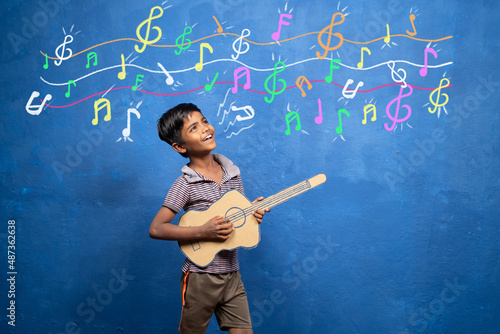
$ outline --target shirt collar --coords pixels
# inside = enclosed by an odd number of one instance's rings
[[[229,159],[220,154],[214,153],[212,155],[215,161],[219,163],[228,175],[229,179],[240,175],[240,171],[238,167]],[[186,164],[181,170],[183,173],[184,178],[189,182],[187,183],[192,183],[206,180],[202,176]]]

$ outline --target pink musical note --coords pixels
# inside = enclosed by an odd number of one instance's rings
[[[323,120],[322,111],[321,101],[318,97],[319,113],[320,114],[316,117],[315,118],[315,123],[317,124],[321,124]]]
[[[277,32],[272,33],[271,38],[276,41],[278,41],[280,37],[281,29],[283,25],[287,26],[290,25],[290,22],[284,21],[283,18],[285,17],[289,19],[293,18],[291,14],[280,14],[279,27]]]
[[[246,75],[247,77],[246,83],[242,87],[247,90],[251,87],[250,77],[250,73],[249,69],[243,66],[236,69],[235,68],[234,75],[234,87],[232,88],[232,92],[233,94],[237,93],[238,89],[238,79]],[[241,74],[239,73],[244,72]]]
[[[424,66],[419,72],[421,76],[426,76],[428,71],[427,72],[428,62],[428,53],[431,53],[437,60],[438,56],[436,52],[433,48],[426,48],[424,54]]]

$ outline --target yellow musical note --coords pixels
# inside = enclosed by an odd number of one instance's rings
[[[362,47],[361,50],[361,60],[357,65],[357,66],[359,69],[363,68],[364,60],[364,59],[363,55],[365,51],[370,55],[371,55],[371,51],[366,47]]]
[[[387,36],[384,38],[384,42],[388,44],[390,41],[390,33],[389,26],[390,25],[386,24],[387,30]]]
[[[138,38],[143,44],[142,48],[139,48],[138,45],[135,45],[135,49],[138,53],[142,53],[145,49],[146,45],[150,45],[156,43],[161,38],[162,34],[161,29],[157,26],[152,27],[152,29],[156,30],[158,34],[157,38],[153,40],[149,41],[149,35],[151,28],[151,21],[162,16],[163,14],[163,10],[160,6],[156,6],[151,9],[150,13],[149,18],[145,20],[138,26],[136,30],[136,34]],[[147,24],[145,38],[142,37],[140,31],[145,24]],[[159,15],[153,16],[155,9],[158,9],[160,13]]]
[[[98,124],[98,111],[106,107],[107,113],[105,117],[104,116],[104,121],[108,121],[111,120],[111,111],[110,102],[109,100],[105,98],[101,98],[94,102],[95,117],[92,121],[93,126]]]
[[[118,77],[120,80],[124,80],[126,76],[125,63],[124,55],[122,54],[121,53],[122,67],[122,71],[118,73]]]
[[[204,48],[206,48],[211,52],[209,53],[213,53],[213,50],[210,44],[208,43],[201,43],[200,46],[200,62],[195,65],[195,68],[198,72],[202,70],[203,68],[203,52]]]
[[[369,104],[364,107],[364,119],[362,122],[362,124],[367,124],[367,114],[373,111],[373,115],[371,119],[372,122],[376,120],[376,106],[373,104]]]

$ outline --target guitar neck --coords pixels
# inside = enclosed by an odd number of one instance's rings
[[[318,175],[285,189],[254,204],[245,210],[246,214],[252,214],[255,210],[260,209],[271,208],[280,204],[288,200],[313,188],[325,182],[327,177],[323,174],[318,174]]]

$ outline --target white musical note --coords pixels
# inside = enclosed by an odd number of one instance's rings
[[[139,120],[141,116],[140,114],[136,108],[129,108],[127,111],[127,127],[122,130],[122,133],[124,141],[125,142],[128,140],[132,142],[134,141],[130,138],[131,130],[131,126],[130,122],[131,116],[132,113],[136,115]],[[142,101],[137,105],[137,108],[141,105]],[[121,140],[123,138],[119,138],[117,141],[117,142]]]
[[[172,85],[174,83],[174,79],[173,78],[168,72],[162,65],[162,64],[158,62],[157,64],[161,69],[163,72],[167,77],[166,81],[167,85]]]
[[[245,111],[246,115],[246,116],[237,115],[235,119],[237,120],[235,121],[243,121],[248,120],[253,118],[255,114],[254,110],[251,106],[247,106],[241,107],[231,106],[231,110],[233,111],[237,111],[241,110]]]
[[[348,79],[344,87],[343,86],[342,94],[345,98],[349,99],[353,99],[355,96],[359,88],[363,86],[364,85],[363,81],[361,81],[359,82],[354,90],[350,89],[351,90],[347,91],[348,86],[355,82],[351,79]]]
[[[41,95],[40,94],[40,93],[36,91],[33,91],[26,105],[26,110],[29,114],[34,115],[39,115],[42,111],[47,101],[48,101],[52,99],[52,95],[51,94],[47,94],[40,105],[33,105],[33,100]]]

